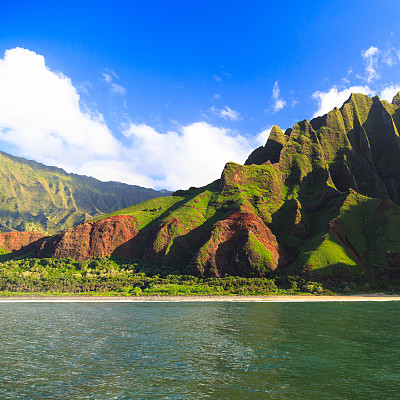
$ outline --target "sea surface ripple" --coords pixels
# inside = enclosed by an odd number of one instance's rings
[[[134,303],[43,303],[0,303],[0,334],[1,352],[0,375],[0,399],[211,399],[400,399],[400,302],[324,303],[232,303],[228,302]]]

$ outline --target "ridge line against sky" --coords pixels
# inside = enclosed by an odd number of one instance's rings
[[[174,189],[204,185],[218,178],[227,161],[243,162],[254,148],[265,143],[274,123],[284,129],[305,118],[310,119],[340,106],[354,92],[376,95],[390,102],[400,87],[400,32],[396,32],[400,7],[390,0],[382,0],[395,11],[385,20],[379,21],[381,10],[371,1],[369,12],[361,12],[363,18],[353,21],[355,31],[340,48],[331,38],[345,38],[345,29],[338,29],[340,21],[346,23],[356,4],[338,10],[329,2],[323,7],[315,2],[301,10],[292,1],[293,11],[252,1],[249,5],[223,2],[210,14],[206,4],[176,8],[180,2],[170,2],[170,9],[161,2],[150,1],[153,8],[133,2],[98,3],[98,9],[91,11],[89,2],[83,2],[83,9],[94,14],[84,30],[83,15],[64,12],[64,21],[57,20],[59,11],[67,4],[73,8],[74,2],[62,2],[57,6],[38,1],[34,10],[29,2],[18,2],[19,7],[7,0],[0,5],[0,77],[0,148],[5,151],[74,172],[93,176],[102,180],[114,180],[148,187]],[[266,18],[273,11],[287,19],[303,18],[305,33],[295,28],[276,31],[277,24],[263,25],[257,10]],[[128,9],[138,25],[121,28]],[[322,54],[323,45],[332,65],[322,58],[308,59],[309,54]],[[227,4],[231,5],[227,18],[218,20]],[[119,39],[123,44],[114,53],[109,47]],[[113,23],[105,13],[107,7],[111,14],[120,16]],[[207,33],[199,22],[202,18],[209,22]],[[225,39],[225,46],[210,40],[214,32],[214,39]],[[151,21],[146,25],[137,22],[145,16]],[[368,20],[375,20],[377,27],[366,27]],[[242,26],[240,32],[232,26],[239,21]],[[203,54],[203,58],[193,52],[192,47]],[[191,17],[192,25],[182,21]],[[182,26],[173,26],[178,18]],[[111,26],[100,26],[106,20]],[[173,59],[180,50],[181,58]],[[106,32],[114,40],[106,39]]]

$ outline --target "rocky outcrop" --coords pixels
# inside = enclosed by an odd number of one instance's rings
[[[252,152],[249,156],[244,165],[258,164],[262,164],[267,161],[269,161],[273,164],[279,162],[280,154],[283,147],[287,142],[290,132],[290,130],[284,133],[282,131],[278,126],[274,125],[271,130],[267,142],[264,146],[259,147]]]
[[[188,272],[195,275],[220,277],[225,275],[258,276],[266,275],[285,263],[286,259],[284,252],[279,247],[276,238],[268,227],[264,223],[261,218],[248,210],[242,209],[238,209],[226,218],[216,223],[208,241],[202,246],[188,267]]]
[[[120,215],[110,217],[97,221],[84,223],[74,228],[68,229],[58,234],[44,240],[36,245],[34,251],[35,256],[41,258],[71,258],[78,261],[89,259],[96,257],[104,257],[112,255],[118,255],[127,258],[131,257],[131,240],[138,234],[137,224],[136,220],[129,216]]]
[[[6,233],[0,233],[0,248],[6,252],[9,252],[19,250],[40,239],[45,235],[40,232],[8,232]]]

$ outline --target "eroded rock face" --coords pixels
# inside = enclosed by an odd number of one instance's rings
[[[89,259],[96,257],[106,257],[112,255],[117,255],[128,258],[131,256],[131,245],[130,240],[134,238],[138,232],[136,220],[133,217],[120,215],[110,217],[97,221],[84,223],[74,228],[68,229],[43,241],[36,250],[35,256],[41,258],[49,257],[63,259],[69,257],[77,261]]]
[[[164,221],[161,224],[151,231],[149,239],[145,246],[144,250],[143,259],[153,265],[170,266],[181,264],[186,260],[191,258],[191,255],[187,248],[185,236],[191,229],[190,227],[186,228],[179,218],[172,218]]]
[[[127,212],[149,221],[138,233],[136,219],[127,216],[111,217],[95,222],[83,224],[36,244],[38,257],[72,258],[79,260],[115,254],[139,259],[170,272],[187,273],[200,276],[266,276],[271,272],[286,266],[286,273],[301,274],[305,268],[316,274],[333,274],[335,279],[347,282],[358,274],[364,280],[366,270],[393,276],[400,256],[400,93],[393,99],[393,104],[359,94],[352,94],[340,109],[336,108],[324,116],[299,122],[283,133],[280,128],[274,127],[265,146],[258,149],[251,155],[244,166],[230,162],[226,164],[220,179],[202,188],[192,188],[175,192],[176,199],[172,202],[159,201]]]
[[[6,233],[0,233],[0,248],[8,252],[18,250],[38,240],[44,236],[44,234],[40,232],[8,232]]]
[[[251,276],[263,276],[274,270],[280,265],[285,264],[285,255],[279,247],[276,238],[268,227],[263,223],[262,219],[255,214],[239,208],[226,218],[216,223],[209,239],[196,255],[189,267],[189,273],[202,276],[211,276],[220,277],[226,274],[232,275]]]

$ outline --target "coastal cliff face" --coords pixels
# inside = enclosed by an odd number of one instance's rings
[[[358,279],[397,276],[400,257],[400,94],[391,103],[359,94],[352,94],[342,107],[310,121],[303,120],[284,132],[278,127],[273,127],[267,143],[253,152],[244,165],[228,163],[222,172],[220,179],[204,187],[177,191],[170,197],[150,200],[112,214],[121,216],[121,220],[104,219],[96,222],[87,223],[45,240],[37,256],[81,259],[111,254],[119,248],[124,256],[137,258],[158,266],[171,273],[189,273],[201,276],[239,275],[244,276],[267,276],[272,273],[300,274],[326,279],[339,280],[349,276]],[[107,232],[108,242],[104,242],[99,232],[102,224]],[[120,239],[112,241],[116,231]]]
[[[93,222],[83,223],[77,227],[68,229],[58,234],[37,243],[33,252],[33,256],[40,258],[71,258],[78,261],[90,259],[96,257],[106,257],[112,255],[116,255],[128,258],[131,256],[130,241],[138,232],[136,220],[129,216],[125,216],[121,215],[107,218]]]
[[[217,222],[210,233],[210,237],[193,258],[188,269],[191,274],[196,275],[222,277],[226,275],[240,275],[257,276],[264,275],[276,269],[281,262],[284,261],[284,253],[279,247],[276,238],[271,231],[257,215],[246,209],[237,209],[224,219]]]
[[[19,250],[40,239],[44,237],[44,234],[40,232],[8,232],[6,233],[0,233],[0,249],[6,252],[10,252],[14,251]]]

